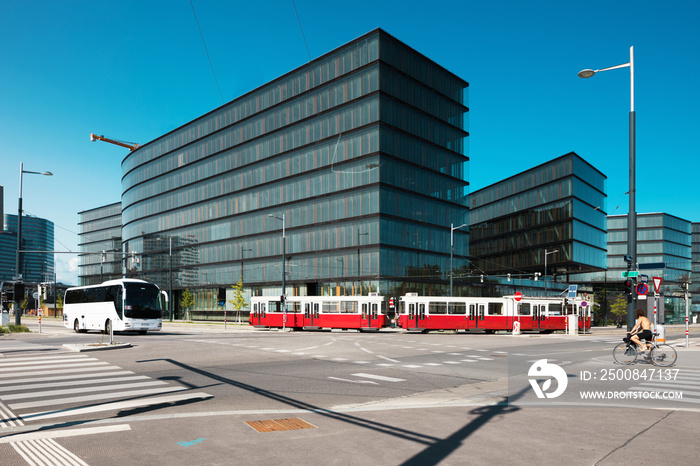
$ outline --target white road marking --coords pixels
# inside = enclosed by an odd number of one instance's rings
[[[64,398],[11,404],[9,407],[14,410],[33,408],[54,405],[60,403],[81,403],[91,401],[97,401],[111,398],[126,397],[137,397],[149,395],[185,390],[187,387],[164,387],[160,388],[126,391],[119,391],[105,394],[82,396],[83,397]],[[27,419],[27,416],[21,415],[22,418]]]
[[[356,373],[350,375],[357,377],[362,377],[377,380],[396,383],[397,382],[402,382],[406,380],[402,379],[378,375],[365,373]]]
[[[118,425],[115,425],[99,427],[55,430],[34,432],[21,434],[17,434],[11,437],[0,437],[0,443],[12,443],[22,441],[55,438],[62,438],[96,434],[118,432],[131,430],[129,424],[122,424]]]
[[[150,377],[141,375],[133,375],[135,376],[116,377],[97,379],[74,380],[63,382],[58,382],[46,384],[46,383],[37,384],[15,385],[8,387],[0,388],[0,393],[3,392],[26,390],[30,391],[35,390],[39,387],[43,389],[49,388],[66,387],[72,387],[72,386],[102,383],[122,382],[151,379]],[[32,396],[36,396],[36,393],[31,393]]]
[[[396,363],[400,363],[400,361],[383,356],[379,355],[376,357],[392,362]]]
[[[336,380],[345,382],[354,383],[366,384],[370,384],[379,385],[375,382],[371,381],[362,381],[346,379],[334,377],[328,377],[328,379]]]
[[[4,378],[10,377],[21,376],[24,374],[33,374],[54,373],[50,371],[46,371],[42,372],[43,369],[61,369],[78,367],[91,366],[108,365],[107,362],[86,362],[70,363],[49,365],[33,367],[32,372],[14,373],[4,373],[9,371],[26,370],[26,367],[0,369],[0,372],[4,372],[0,376]]]
[[[49,364],[53,361],[60,360],[69,360],[66,362],[73,362],[78,359],[83,360],[97,360],[94,358],[89,358],[84,355],[67,355],[63,356],[55,356],[33,357],[26,357],[6,359],[0,363],[0,367],[6,367],[22,365],[28,365]]]
[[[365,353],[374,354],[372,351],[363,347],[360,347],[361,350],[367,352]]]
[[[201,399],[212,398],[212,395],[200,392],[186,394],[165,396],[153,398],[143,398],[118,402],[108,403],[85,407],[80,407],[54,411],[39,412],[35,413],[22,415],[21,417],[26,420],[42,420],[67,416],[80,415],[112,410],[123,410],[141,406],[154,405],[168,403],[173,403],[186,400],[201,398]]]
[[[90,373],[84,374],[74,374],[75,371],[68,373],[65,375],[45,377],[39,377],[20,379],[16,379],[4,381],[0,381],[0,385],[23,383],[41,383],[48,382],[64,380],[70,380],[90,378],[95,376],[93,368]],[[118,371],[116,372],[109,372],[96,374],[101,377],[113,377],[127,375],[134,375],[134,373],[130,371]],[[89,380],[81,383],[91,383]],[[104,368],[104,370],[108,370],[112,368]],[[0,389],[1,392],[4,389]]]

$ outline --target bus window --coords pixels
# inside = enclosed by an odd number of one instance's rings
[[[126,288],[124,317],[140,319],[153,319],[162,317],[160,296],[160,291],[156,286],[151,284],[131,283],[126,282],[124,286]]]

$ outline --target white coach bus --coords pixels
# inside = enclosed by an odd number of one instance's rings
[[[144,334],[148,331],[160,331],[162,327],[162,314],[161,295],[167,300],[167,294],[163,292],[155,285],[142,280],[130,279],[109,280],[99,285],[68,288],[65,294],[63,316],[64,326],[80,333],[90,330],[98,330],[108,334],[114,331],[134,331]]]

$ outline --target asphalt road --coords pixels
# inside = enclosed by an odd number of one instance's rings
[[[144,463],[159,464],[271,464],[366,464],[373,461],[388,464],[499,464],[508,460],[524,464],[561,464],[563,454],[571,464],[644,464],[666,460],[695,462],[694,435],[700,401],[699,339],[693,331],[690,348],[678,347],[679,362],[666,372],[647,363],[621,367],[613,362],[610,351],[623,332],[609,329],[579,336],[553,335],[408,334],[396,330],[371,333],[256,331],[244,326],[165,323],[163,332],[146,335],[117,334],[115,340],[132,346],[106,351],[73,352],[63,344],[89,345],[110,340],[99,334],[74,334],[52,319],[44,320],[40,335],[36,320],[25,320],[34,333],[0,337],[0,456],[2,464],[76,464],[107,465]],[[569,383],[564,394],[556,399],[538,399],[528,373],[542,358],[562,369]],[[631,394],[647,391],[682,394],[682,399],[634,398]],[[624,395],[613,399],[581,399],[581,390]],[[673,344],[685,343],[683,332],[670,328],[666,339]],[[558,385],[540,377],[538,384],[545,392]],[[259,432],[254,428],[281,429],[286,426],[290,430]],[[657,454],[648,456],[649,441]]]

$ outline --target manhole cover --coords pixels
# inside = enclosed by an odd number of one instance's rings
[[[317,428],[317,427],[309,423],[298,418],[291,418],[287,419],[278,419],[254,421],[248,421],[245,423],[258,432],[272,432],[296,430]]]

